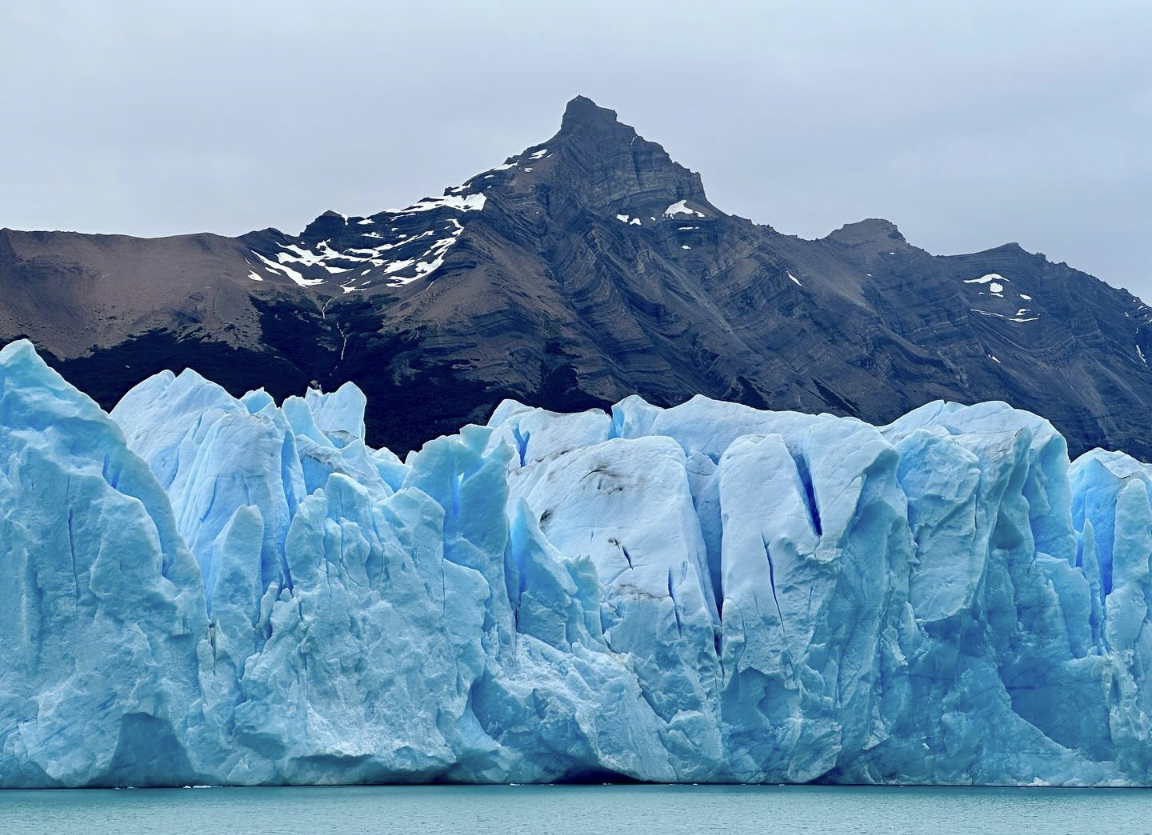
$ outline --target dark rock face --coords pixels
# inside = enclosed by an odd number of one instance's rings
[[[570,101],[557,135],[436,198],[362,219],[325,212],[296,238],[270,229],[232,239],[201,235],[152,240],[67,233],[0,232],[0,339],[29,335],[69,379],[108,407],[139,378],[164,368],[193,367],[236,392],[263,385],[279,398],[315,382],[328,389],[352,379],[368,393],[371,441],[402,451],[486,415],[504,396],[563,411],[605,405],[634,392],[667,406],[699,393],[768,408],[836,412],[882,423],[929,400],[1002,400],[1045,416],[1068,438],[1073,454],[1098,445],[1152,458],[1144,411],[1152,402],[1152,315],[1140,299],[1012,244],[972,255],[937,257],[910,245],[889,221],[873,219],[847,225],[818,241],[805,241],[721,212],[707,200],[700,178],[604,109],[582,97]]]

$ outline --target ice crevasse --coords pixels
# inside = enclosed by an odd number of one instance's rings
[[[109,415],[47,367],[27,341],[0,350],[0,660],[0,786],[52,786],[594,780],[1102,785],[1152,785],[1152,580],[1152,468],[1118,452],[1091,451],[1070,465],[1064,439],[1043,419],[1000,403],[927,405],[882,428],[848,418],[765,411],[701,398],[664,410],[631,396],[611,410],[561,415],[505,401],[484,425],[430,442],[404,460],[365,445],[364,395],[352,385],[277,402],[261,390],[237,398],[191,371],[143,380]]]

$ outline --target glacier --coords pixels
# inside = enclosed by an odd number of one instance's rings
[[[0,350],[0,581],[9,602],[0,608],[0,787],[598,781],[1076,785],[1152,785],[1152,467],[1117,452],[1095,450],[1070,463],[1065,441],[1046,420],[1000,403],[930,403],[881,428],[850,418],[767,411],[701,398],[667,409],[630,396],[607,412],[557,414],[505,400],[487,422],[432,441],[403,459],[365,444],[364,395],[353,385],[276,402],[262,390],[237,398],[192,371],[157,374],[129,391],[109,416],[47,366],[25,340]]]

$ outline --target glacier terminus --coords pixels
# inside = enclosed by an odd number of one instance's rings
[[[237,398],[191,371],[157,374],[133,388],[109,415],[47,366],[25,340],[0,350],[0,630],[0,787],[597,781],[1083,785],[1152,785],[1152,468],[1122,453],[1092,450],[1070,463],[1065,441],[1046,420],[1000,403],[930,403],[881,428],[851,418],[766,411],[700,397],[668,409],[631,396],[607,411],[557,414],[505,400],[485,426],[470,425],[401,458],[366,444],[364,395],[352,384],[279,402],[261,390]]]

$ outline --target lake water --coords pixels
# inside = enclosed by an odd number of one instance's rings
[[[1003,835],[1007,833],[1119,833],[1137,835],[1152,833],[1152,791],[1130,790],[843,788],[819,787],[499,786],[495,787],[392,787],[43,791],[0,791],[0,834],[11,835],[83,833],[87,835],[239,835],[340,833],[429,833],[515,835],[519,833],[632,835],[682,833],[713,835],[717,833],[821,833],[884,834],[902,833]]]

